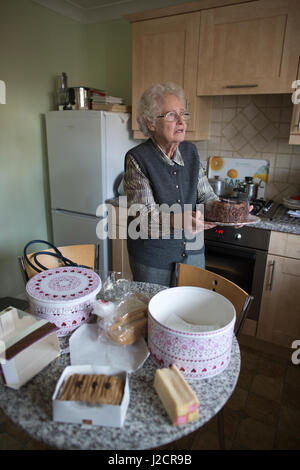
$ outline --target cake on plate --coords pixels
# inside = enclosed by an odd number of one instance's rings
[[[225,223],[243,223],[247,221],[249,214],[249,205],[247,200],[243,200],[238,198],[221,198],[217,201],[209,201],[205,204],[204,211],[204,219],[207,221]]]

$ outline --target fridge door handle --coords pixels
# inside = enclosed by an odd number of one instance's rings
[[[75,216],[87,218],[87,217],[92,219],[99,218],[95,215],[97,214],[89,214],[73,211],[58,208],[54,208],[53,211],[59,214],[64,215]]]

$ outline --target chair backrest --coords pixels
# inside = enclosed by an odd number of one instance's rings
[[[252,302],[254,298],[237,285],[224,277],[207,270],[190,265],[178,263],[176,267],[176,271],[177,286],[191,286],[202,287],[216,292],[227,298],[234,306],[236,313],[236,318],[235,331],[236,337],[240,333]]]
[[[61,247],[58,248],[62,255],[78,265],[83,265],[93,269],[95,268],[96,254],[96,248],[95,244],[83,244],[79,245],[73,245]],[[39,255],[38,260],[40,263],[49,269],[54,268],[61,266],[60,260],[58,258],[48,255],[46,253]],[[19,263],[22,273],[23,277],[26,282],[37,273],[26,261],[23,257],[19,257]],[[33,265],[40,269],[36,264],[33,258],[34,252],[29,254],[28,253],[28,258]],[[51,252],[54,253],[54,249],[46,249],[45,252]]]

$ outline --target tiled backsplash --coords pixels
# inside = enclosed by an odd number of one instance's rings
[[[200,156],[203,163],[211,156],[216,155],[227,157],[263,159],[269,160],[270,166],[269,181],[266,188],[265,198],[281,202],[282,197],[300,193],[300,146],[288,145],[292,108],[291,95],[243,95],[241,96],[220,96],[212,98],[211,137],[208,141],[195,142],[199,151]]]

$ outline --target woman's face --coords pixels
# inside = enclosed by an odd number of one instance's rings
[[[158,144],[163,146],[177,145],[184,140],[187,125],[182,117],[178,116],[178,119],[172,122],[167,121],[164,117],[160,117],[155,120],[154,124],[149,124],[149,128],[154,138]],[[161,102],[161,106],[159,115],[164,115],[169,112],[172,111],[179,115],[185,111],[183,107],[181,102],[177,96],[171,94],[164,97]]]

